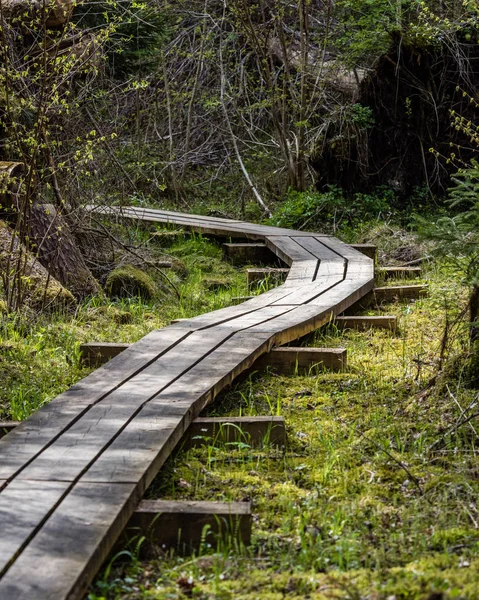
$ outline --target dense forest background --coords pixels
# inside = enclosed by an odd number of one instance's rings
[[[83,225],[81,207],[88,204],[146,205],[256,220],[267,218],[285,226],[337,231],[344,226],[396,212],[437,210],[452,187],[468,182],[465,196],[478,183],[473,153],[477,152],[478,10],[476,1],[303,0],[293,4],[281,0],[172,2],[138,1],[2,0],[1,9],[0,159],[2,163],[1,235],[4,297],[9,311],[21,305],[26,298],[24,270],[29,264],[29,275],[43,268],[66,299],[70,291],[77,299],[100,292],[101,274],[91,256],[92,236]],[[462,180],[450,178],[462,169]]]
[[[378,247],[375,283],[389,299],[375,292],[350,309],[368,316],[386,316],[399,324],[397,330],[341,331],[334,322],[295,343],[312,348],[347,348],[349,367],[343,372],[312,371],[287,375],[269,371],[247,374],[208,407],[206,416],[285,416],[288,436],[286,447],[217,444],[216,438],[202,448],[175,451],[148,491],[149,498],[210,502],[249,501],[254,512],[252,548],[206,543],[197,556],[179,556],[159,548],[152,561],[141,562],[143,535],[110,560],[89,593],[89,600],[155,598],[323,598],[409,600],[477,598],[479,563],[479,472],[477,467],[479,359],[479,6],[477,0],[297,0],[0,0],[0,435],[85,377],[92,370],[79,346],[89,342],[132,343],[173,321],[223,309],[279,283],[267,274],[253,290],[248,285],[244,265],[225,260],[220,241],[160,223],[140,223],[90,207],[150,207],[250,221],[331,234],[349,243],[366,243]],[[413,269],[420,279],[387,279],[385,267]]]

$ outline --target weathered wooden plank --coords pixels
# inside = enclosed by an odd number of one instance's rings
[[[344,275],[347,261],[345,257],[331,247],[329,245],[329,238],[326,240],[322,240],[315,237],[302,238],[304,237],[296,238],[295,236],[294,240],[321,261],[320,268],[320,275],[335,275],[339,273]]]
[[[393,302],[397,300],[407,300],[425,298],[428,294],[428,285],[424,284],[418,284],[416,285],[390,286],[386,287],[379,287],[374,289],[374,296],[376,303],[387,302]]]
[[[289,273],[289,268],[252,268],[246,269],[247,281],[247,285],[249,289],[259,285],[261,282],[276,283],[284,281]]]
[[[37,411],[25,421],[0,440],[0,479],[10,479],[21,469],[28,465],[31,460],[57,438],[92,406],[133,377],[179,342],[191,334],[190,330],[176,327],[153,331],[138,342],[59,396],[47,405]]]
[[[185,340],[174,347],[166,354],[148,366],[140,373],[109,394],[105,399],[93,406],[66,431],[55,440],[49,447],[45,449],[17,476],[22,479],[74,481],[80,474],[116,436],[121,430],[145,404],[192,367],[225,341],[230,335],[230,330],[216,327],[206,336],[201,332],[194,332]]]
[[[0,438],[4,436],[11,431],[17,427],[21,422],[19,421],[0,421]]]
[[[229,503],[211,502],[159,500],[143,500],[132,516],[126,529],[125,535],[144,536],[147,544],[153,544],[162,548],[173,548],[182,553],[197,549],[205,542],[216,548],[219,539],[234,539],[246,546],[251,543],[252,518],[250,502],[233,502]]]
[[[316,259],[310,260],[298,261],[292,264],[286,279],[286,286],[295,286],[299,287],[305,283],[315,281],[319,267],[319,261]]]
[[[144,407],[97,459],[84,476],[85,481],[137,482],[141,493],[145,490],[156,475],[173,448],[178,442],[192,421],[213,398],[241,372],[251,366],[257,356],[271,348],[272,340],[270,333],[260,335],[249,333],[236,335],[215,352],[207,357],[169,387],[159,394]],[[164,431],[172,423],[170,431]]]
[[[347,350],[344,348],[322,348],[282,347],[280,348],[274,348],[268,353],[261,356],[253,365],[253,369],[261,369],[270,368],[282,374],[310,374],[318,371],[324,369],[335,371],[342,371],[346,369],[347,365]]]
[[[252,263],[274,264],[278,259],[276,255],[263,243],[222,243],[223,257],[237,267]]]
[[[91,212],[107,216],[116,216],[120,218],[131,218],[155,222],[180,225],[186,228],[224,237],[245,237],[253,239],[260,239],[267,235],[291,235],[291,230],[272,226],[258,225],[238,221],[199,215],[187,215],[171,211],[164,211],[153,209],[125,208],[117,209],[113,207],[96,207],[86,206],[85,208]],[[312,234],[305,232],[293,232],[298,236],[309,236]]]
[[[318,310],[318,306],[306,305],[304,306],[297,306],[292,310],[269,321],[255,326],[250,329],[251,333],[259,333],[268,332],[274,335],[274,345],[281,346],[312,332],[330,321],[334,315],[334,309],[329,306],[323,310]]]
[[[353,247],[333,237],[329,237],[324,240],[315,236],[316,239],[322,240],[327,247],[336,252],[341,256],[347,260],[352,262],[356,264],[363,264],[372,265],[373,261],[362,253],[357,250]]]
[[[378,274],[387,280],[397,278],[416,278],[421,276],[422,272],[421,267],[383,267],[378,270]]]
[[[54,509],[68,490],[69,484],[64,482],[14,481],[2,489],[0,496],[0,578],[7,569],[27,542],[31,538],[43,521],[48,512]],[[0,584],[0,598],[11,598],[2,594]]]
[[[128,348],[132,344],[124,343],[115,343],[101,342],[93,343],[93,342],[80,344],[80,354],[82,362],[88,366],[98,366],[107,362]]]
[[[332,289],[344,283],[343,274],[323,276],[316,276],[315,280],[309,284],[300,286],[295,286],[283,287],[282,291],[291,290],[287,296],[278,295],[270,301],[272,305],[282,305],[284,304],[301,306],[312,302],[325,295],[330,293]]]
[[[350,244],[352,248],[360,252],[374,261],[378,260],[377,259],[377,247],[375,244],[365,243],[360,244]]]
[[[365,330],[373,328],[377,328],[390,330],[391,332],[395,332],[397,328],[397,316],[388,315],[386,316],[344,316],[336,317],[334,322],[337,327],[341,329],[350,329]]]
[[[0,581],[0,598],[7,600],[64,600],[68,598],[81,598],[95,574],[108,555],[110,549],[126,525],[139,500],[133,484],[85,484],[79,481],[55,509]],[[43,486],[48,487],[47,482],[41,482]]]
[[[195,419],[188,428],[181,442],[182,450],[209,445],[218,445],[243,443],[252,446],[260,446],[266,443],[277,446],[284,446],[286,442],[286,434],[284,418],[277,416],[243,417],[200,417]]]
[[[295,262],[298,262],[306,260],[316,260],[316,256],[312,254],[298,243],[297,241],[288,236],[268,236],[265,240],[266,246],[284,262],[290,266]]]

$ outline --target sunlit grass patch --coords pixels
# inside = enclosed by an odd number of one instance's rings
[[[460,597],[476,598],[479,581],[479,514],[476,501],[479,490],[479,471],[476,464],[476,420],[460,424],[461,415],[476,398],[476,391],[464,387],[460,377],[440,386],[427,387],[440,368],[444,328],[458,319],[466,293],[446,269],[430,266],[429,297],[409,303],[388,303],[373,314],[395,314],[400,320],[397,334],[379,330],[339,332],[333,325],[308,337],[307,344],[319,347],[347,347],[349,368],[345,373],[320,373],[309,376],[286,377],[273,373],[252,375],[208,409],[212,415],[282,415],[286,418],[288,441],[286,449],[216,446],[180,453],[170,461],[149,492],[167,499],[250,500],[254,512],[253,545],[244,554],[228,551],[219,555],[205,548],[206,555],[187,559],[171,556],[118,568],[139,583],[148,571],[149,585],[138,597],[182,598],[181,578],[188,575],[194,583],[193,598],[389,598],[432,599]],[[466,326],[459,320],[447,341],[448,354],[462,351]],[[109,597],[117,597],[125,578],[110,582]],[[136,597],[124,591],[124,598]]]

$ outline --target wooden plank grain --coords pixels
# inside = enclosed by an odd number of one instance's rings
[[[227,338],[231,334],[228,330],[216,329],[209,332],[207,336],[200,332],[194,332],[185,340],[174,347],[168,352],[92,407],[29,464],[22,471],[17,477],[21,479],[74,481],[81,473],[114,438],[142,406]]]
[[[278,315],[287,313],[292,307],[267,307],[258,313],[244,315],[232,323],[227,322],[208,331],[207,335],[201,331],[196,331],[142,371],[89,410],[76,422],[24,468],[18,477],[22,479],[74,481],[119,434],[132,418],[150,401],[164,389],[173,385],[176,380],[182,376],[184,381],[189,380],[194,390],[195,364],[200,363],[209,365],[209,374],[216,374],[216,358],[210,359],[208,355],[218,348],[235,332],[270,320]],[[233,344],[229,341],[226,347],[230,357],[235,356]],[[212,377],[202,377],[202,383],[210,381]],[[230,361],[225,361],[223,366],[230,368]],[[225,351],[220,350],[222,357]]]
[[[138,502],[139,498],[133,484],[87,484],[80,482],[74,486],[70,493],[61,501],[29,544],[0,580],[0,598],[7,600],[64,600],[68,598],[78,598],[82,596],[116,540],[126,525]]]
[[[60,482],[14,481],[2,489],[0,496],[0,577],[14,560],[23,547],[38,529],[50,511],[57,505],[68,489],[68,483]]]
[[[47,405],[40,409],[0,440],[0,479],[9,479],[13,477],[67,429],[91,407],[113,390],[117,389],[123,382],[127,381],[181,340],[187,337],[191,332],[180,327],[154,331],[94,372],[70,388]]]
[[[181,442],[181,450],[199,447],[206,445],[213,446],[241,442],[253,446],[259,446],[265,443],[277,446],[284,446],[286,442],[286,434],[284,417],[272,416],[248,417],[242,416],[240,417],[199,417],[192,422]]]
[[[170,453],[192,421],[211,400],[242,371],[250,367],[258,356],[271,348],[273,338],[269,333],[255,334],[249,333],[236,335],[188,372],[167,389],[159,394],[142,409],[114,441],[97,459],[84,476],[84,480],[94,482],[110,480],[116,482],[136,482],[142,492],[147,488]]]
[[[229,503],[188,501],[154,500],[143,500],[133,515],[127,527],[126,534],[130,528],[132,534],[136,539],[139,535],[144,536],[147,544],[153,544],[162,548],[174,548],[180,552],[189,552],[200,547],[202,543],[207,543],[216,548],[219,538],[233,538],[245,545],[249,545],[251,540],[252,518],[250,502],[233,502]]]
[[[291,237],[282,235],[284,236],[267,236],[265,240],[266,246],[280,258],[284,262],[290,266],[295,262],[306,260],[314,260],[317,258]]]

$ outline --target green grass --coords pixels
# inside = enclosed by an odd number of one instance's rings
[[[182,452],[170,459],[147,493],[151,497],[221,501],[251,501],[254,515],[252,548],[239,549],[228,543],[218,548],[205,548],[195,557],[181,557],[169,554],[144,560],[133,554],[130,562],[113,564],[110,574],[92,588],[91,598],[158,599],[192,597],[206,599],[354,598],[401,599],[479,598],[479,516],[477,506],[479,483],[476,453],[475,421],[454,428],[462,414],[476,397],[476,391],[464,388],[459,373],[422,393],[430,378],[436,373],[444,322],[456,316],[464,291],[446,268],[430,267],[431,297],[408,304],[386,304],[379,312],[398,315],[401,328],[396,336],[383,331],[341,333],[329,326],[304,342],[310,345],[348,347],[348,372],[289,377],[270,374],[249,378],[214,403],[207,412],[213,415],[260,415],[281,413],[288,422],[288,446],[284,452],[267,446],[260,449],[219,445]],[[461,335],[450,339],[450,352],[461,352]]]
[[[432,376],[437,373],[441,339],[446,321],[452,324],[467,296],[455,273],[444,266],[429,266],[426,275],[431,285],[431,296],[411,304],[389,304],[367,314],[397,314],[401,324],[395,336],[383,331],[339,333],[332,325],[298,343],[315,346],[347,346],[349,366],[347,373],[319,373],[308,376],[285,377],[272,373],[252,376],[221,396],[207,411],[209,415],[284,415],[287,424],[288,444],[284,451],[271,447],[249,448],[247,443],[227,446],[214,444],[172,456],[148,491],[149,498],[251,501],[254,515],[252,548],[239,548],[232,540],[210,544],[193,557],[181,557],[169,552],[144,559],[138,553],[139,540],[124,552],[122,561],[110,561],[90,590],[90,599],[164,599],[171,598],[228,599],[337,598],[377,600],[479,598],[479,529],[476,419],[461,425],[462,411],[473,412],[477,391],[464,387],[465,364],[456,360],[434,386],[422,392]],[[80,366],[79,344],[84,341],[132,342],[174,318],[189,317],[229,305],[232,296],[246,295],[245,273],[222,262],[220,247],[200,236],[178,237],[157,249],[174,258],[174,270],[168,273],[179,292],[179,298],[163,286],[154,301],[93,299],[80,305],[76,312],[32,318],[2,315],[0,323],[0,418],[23,419],[90,371]],[[462,322],[452,328],[448,346],[451,356],[464,351],[465,327]],[[133,243],[160,244],[139,229]]]
[[[31,313],[8,315],[0,313],[0,419],[22,420],[91,371],[80,364],[79,347],[81,343],[98,341],[119,342],[135,342],[152,330],[169,324],[172,319],[189,317],[228,306],[233,296],[241,296],[247,294],[245,273],[222,261],[220,245],[198,235],[181,236],[164,250],[174,260],[174,271],[168,273],[179,293],[179,298],[168,287],[163,287],[157,297],[148,302],[137,298],[114,300],[96,297],[81,304],[74,313],[66,312],[32,317]],[[135,228],[135,243],[148,239],[149,235]],[[157,243],[153,237],[150,242],[151,247]],[[224,283],[218,290],[218,282]]]

